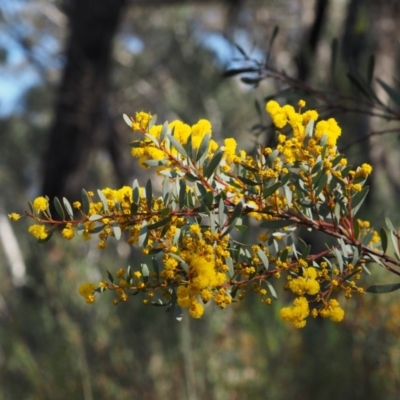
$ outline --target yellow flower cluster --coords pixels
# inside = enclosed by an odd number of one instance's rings
[[[132,123],[132,129],[137,130],[141,130],[145,131],[147,128],[151,119],[151,114],[141,111],[142,112],[137,112],[136,111],[135,118]]]
[[[45,197],[39,196],[41,197],[37,197],[33,202],[33,208],[37,213],[46,211],[49,205],[48,201]]]
[[[48,234],[45,227],[46,226],[35,224],[28,228],[28,232],[34,237],[37,239],[42,240],[46,239],[48,235]]]
[[[94,293],[97,286],[93,283],[85,283],[79,286],[79,294],[83,297],[84,297],[87,303],[90,304],[94,303],[95,299]]]
[[[189,308],[189,313],[195,318],[200,318],[203,312],[203,308],[199,300],[200,299],[205,303],[212,299],[219,307],[224,308],[232,302],[232,298],[223,286],[227,282],[228,278],[226,274],[227,267],[224,263],[224,258],[228,253],[226,249],[228,242],[228,238],[219,238],[211,235],[209,229],[201,234],[199,225],[195,224],[190,227],[190,235],[183,240],[184,248],[179,254],[189,267],[187,282],[182,282],[177,291],[177,301],[179,306],[183,308]],[[170,276],[171,269],[176,273],[179,266],[177,262],[170,262],[175,258],[167,255],[165,258],[165,276]]]
[[[158,171],[168,168],[177,159],[182,159],[177,150],[169,145],[165,138],[157,145],[149,138],[143,138],[133,141],[131,152],[132,156],[139,159],[139,165],[143,168],[150,168],[146,161],[152,160],[165,161],[164,165],[158,166]],[[178,120],[173,121],[167,125],[169,130],[175,139],[182,145],[186,145],[190,136],[193,150],[199,149],[200,145],[207,134],[212,134],[212,130],[211,123],[205,119],[201,119],[195,124],[190,126]],[[235,139],[231,138],[227,138],[224,142],[224,160],[226,165],[230,165],[236,158],[236,151],[237,143]],[[137,123],[133,123],[131,128],[135,131],[140,131],[151,136],[155,140],[160,141],[163,125],[153,125],[149,130],[147,125],[140,125]],[[207,151],[207,157],[211,158],[219,148],[218,143],[211,139]],[[146,117],[140,113],[140,118],[146,121],[150,121],[150,114]],[[241,158],[245,158],[245,152],[241,152]]]
[[[323,309],[319,311],[319,315],[324,318],[329,318],[333,321],[335,322],[339,322],[343,320],[345,313],[343,309],[340,306],[337,300],[333,299],[330,299],[328,303]]]
[[[17,213],[13,212],[13,213],[8,214],[9,219],[12,221],[18,221],[21,217],[21,215]]]
[[[37,223],[29,227],[29,233],[41,241],[48,240],[59,225],[63,239],[70,240],[77,236],[86,241],[97,235],[99,249],[105,249],[110,237],[125,240],[130,245],[140,247],[143,255],[142,272],[119,269],[115,279],[109,275],[109,282],[101,281],[97,286],[88,282],[78,289],[88,304],[95,301],[94,293],[112,289],[116,294],[115,305],[139,293],[145,296],[143,304],[176,305],[186,309],[193,318],[202,317],[205,303],[212,302],[221,308],[243,298],[248,288],[259,294],[263,303],[270,304],[276,296],[271,282],[284,276],[288,279],[285,288],[295,295],[292,306],[281,308],[280,317],[298,328],[304,327],[308,316],[328,318],[337,322],[343,319],[345,313],[333,296],[342,289],[346,298],[364,291],[358,284],[363,269],[360,265],[368,261],[368,254],[379,246],[380,235],[371,229],[368,221],[355,221],[349,209],[365,192],[364,184],[373,167],[365,163],[351,171],[346,160],[337,150],[336,143],[342,131],[333,118],[317,122],[319,114],[314,110],[301,110],[307,103],[300,99],[297,112],[291,105],[280,106],[276,101],[267,102],[266,108],[278,129],[290,128],[290,132],[277,132],[277,148],[261,148],[254,157],[237,150],[236,139],[226,138],[221,148],[212,138],[211,123],[203,118],[191,126],[179,121],[157,126],[151,114],[141,111],[125,122],[142,136],[131,143],[132,154],[143,168],[156,167],[163,177],[162,196],[154,197],[150,181],[144,188],[137,183],[117,189],[105,188],[98,192],[98,198],[91,192],[82,191],[82,201],[54,203],[61,220],[53,220],[48,210],[49,202],[46,197],[39,196],[32,202],[30,215]],[[330,235],[339,243],[315,255],[309,255],[309,248],[298,249],[286,239],[300,226]],[[244,231],[243,216],[264,222],[260,226],[268,231],[259,235],[260,244],[239,243],[230,232],[235,229]],[[349,263],[349,248],[352,244],[362,251]],[[152,297],[158,289],[166,303],[157,303]],[[20,218],[20,214],[12,213],[8,217],[15,222]],[[343,263],[330,261],[343,255]],[[363,252],[367,242],[370,249]],[[311,311],[309,304],[316,304]]]
[[[299,296],[302,296],[306,294],[313,295],[317,294],[320,290],[320,286],[318,281],[316,280],[317,276],[317,272],[315,268],[309,267],[304,271],[304,275],[294,279],[290,280],[288,284],[289,289],[295,294]]]
[[[308,300],[304,297],[297,297],[293,302],[293,306],[289,307],[285,307],[280,310],[280,314],[281,318],[285,321],[291,322],[296,328],[303,328],[306,324],[306,319],[310,313],[309,308]]]
[[[322,152],[323,147],[321,144],[324,136],[326,139],[326,144],[330,151],[325,156],[325,166],[328,168],[332,166],[331,160],[337,155],[336,146],[337,139],[341,134],[341,129],[338,125],[335,119],[322,120],[316,123],[315,129],[307,129],[309,122],[318,120],[318,113],[314,110],[309,110],[302,113],[298,112],[290,105],[286,105],[282,107],[275,101],[269,101],[266,106],[266,110],[270,115],[275,125],[279,128],[283,128],[288,124],[292,127],[293,137],[289,138],[282,133],[278,135],[278,144],[277,148],[283,156],[287,164],[292,164],[298,161],[305,161],[312,167],[315,165],[316,159]],[[302,99],[298,104],[304,107],[305,103]],[[310,136],[307,141],[305,139],[306,135]],[[265,151],[273,152],[269,148]]]

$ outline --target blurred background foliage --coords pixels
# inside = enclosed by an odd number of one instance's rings
[[[102,279],[108,270],[137,265],[138,254],[125,243],[116,243],[100,253],[95,243],[65,243],[58,238],[40,247],[26,234],[26,221],[10,225],[5,214],[26,209],[26,201],[40,194],[78,198],[81,188],[116,187],[153,177],[133,164],[128,145],[133,135],[122,121],[121,114],[143,110],[158,114],[160,121],[178,118],[193,125],[200,118],[210,118],[216,139],[234,136],[247,151],[273,140],[273,130],[264,112],[259,115],[255,102],[263,108],[267,97],[296,104],[299,98],[338,120],[343,130],[341,145],[352,163],[370,162],[374,167],[369,201],[361,216],[369,219],[379,228],[387,215],[399,226],[398,200],[400,188],[399,127],[400,116],[398,63],[400,56],[398,26],[400,5],[397,1],[347,0],[224,0],[192,1],[178,0],[83,0],[6,0],[0,3],[0,187],[0,346],[0,399],[199,399],[292,398],[337,399],[397,399],[400,388],[400,309],[398,292],[380,296],[365,295],[345,302],[346,320],[339,324],[314,319],[300,332],[278,320],[278,308],[290,300],[283,293],[275,306],[264,306],[254,294],[224,311],[210,307],[201,321],[185,319],[179,323],[161,309],[143,306],[138,298],[115,307],[110,293],[89,308],[76,292],[82,281]],[[393,282],[395,278],[375,268],[367,283]],[[234,68],[254,68],[249,74],[238,73],[226,78],[223,73]],[[280,28],[271,47],[275,26]]]

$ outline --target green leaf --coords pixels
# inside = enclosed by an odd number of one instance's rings
[[[333,252],[332,252],[336,259],[338,263],[340,273],[343,273],[343,266],[344,266],[343,262],[343,258],[341,253],[338,249],[334,249]]]
[[[106,197],[102,191],[98,189],[97,192],[99,198],[102,203],[103,207],[103,212],[105,212],[105,214],[108,210],[108,202]]]
[[[391,242],[396,256],[400,261],[399,243],[398,239],[395,235],[393,231],[390,231],[390,236]]]
[[[275,149],[276,150],[273,150],[271,154],[267,157],[267,160],[269,164],[272,164],[275,159],[279,154],[280,153],[279,150]]]
[[[88,194],[85,189],[82,189],[81,192],[82,208],[82,212],[86,215],[88,215],[90,210],[90,199]]]
[[[279,189],[281,186],[281,182],[277,182],[269,186],[264,188],[263,193],[264,199],[266,199],[271,196],[271,195],[275,193],[275,191]]]
[[[146,184],[145,190],[147,205],[149,210],[153,209],[152,208],[152,201],[153,197],[152,190],[152,184],[150,179],[149,179]]]
[[[269,42],[268,49],[268,53],[265,64],[268,64],[270,57],[272,53],[272,47],[275,40],[277,36],[279,31],[279,27],[276,25],[275,25],[273,30],[271,38]]]
[[[241,77],[240,79],[243,83],[251,85],[254,85],[256,87],[262,79],[263,78],[256,76],[258,77]]]
[[[180,180],[179,183],[179,198],[178,202],[179,204],[179,208],[182,210],[184,208],[186,196],[186,184],[185,180]]]
[[[148,131],[154,126],[157,120],[157,115],[155,115],[157,114],[153,115],[149,122],[147,130]]]
[[[328,179],[328,174],[327,176],[326,171],[322,171],[322,173],[320,177],[316,183],[315,182],[314,193],[315,197],[318,197],[324,188],[326,184]]]
[[[107,274],[109,281],[113,284],[114,282],[114,278],[112,274],[108,271],[107,270]]]
[[[163,125],[162,128],[160,135],[160,142],[161,144],[164,140],[167,134],[168,132],[169,134],[169,128],[167,120]]]
[[[311,245],[307,245],[303,250],[300,257],[302,260],[306,260],[308,257],[310,253],[311,249]]]
[[[377,80],[378,82],[397,106],[400,106],[400,91],[397,90],[387,84],[383,81],[381,79],[377,78]]]
[[[244,225],[236,225],[234,226],[237,231],[242,232],[242,233],[247,231],[248,230],[248,226]]]
[[[395,229],[390,219],[386,217],[385,219],[385,223],[387,227],[390,231],[395,231]]]
[[[234,270],[233,261],[231,257],[225,257],[225,262],[228,267],[228,274],[231,280],[233,278],[234,274]]]
[[[168,163],[168,161],[167,159],[157,160],[151,159],[153,160],[147,160],[142,163],[150,167],[156,167],[164,165]]]
[[[123,118],[126,124],[131,128],[132,128],[133,123],[131,119],[125,114],[123,114]]]
[[[189,181],[190,182],[195,182],[199,181],[199,178],[196,176],[189,173],[186,173],[184,176],[185,180]]]
[[[165,205],[167,205],[169,200],[170,194],[169,180],[168,178],[164,178],[163,183],[163,200]]]
[[[310,120],[307,124],[305,130],[305,136],[313,137],[314,127],[314,125],[315,121],[311,119]]]
[[[357,76],[349,72],[348,74],[347,72],[347,76],[353,86],[359,90],[359,92],[363,94],[366,98],[370,100],[374,100],[376,96],[374,96],[374,95],[371,88],[363,81],[360,75]]]
[[[76,229],[76,232],[78,236],[82,236],[83,233],[85,229],[85,225],[83,224],[79,224]]]
[[[234,68],[226,70],[223,74],[224,77],[230,77],[244,73],[251,72],[255,72],[255,71],[254,67],[248,67],[246,68]]]
[[[155,272],[157,281],[159,281],[160,277],[160,271],[157,259],[156,257],[152,257],[152,264],[154,272]]]
[[[203,200],[202,198],[204,205],[208,208],[206,209],[210,209],[214,201],[214,197],[212,192],[210,191],[211,192],[207,192]]]
[[[150,272],[147,264],[145,263],[141,263],[141,270],[143,278],[144,283],[146,283],[148,281]]]
[[[223,226],[225,221],[225,216],[227,211],[224,202],[225,201],[221,198],[219,202],[218,209],[218,219],[219,227],[221,230]]]
[[[89,221],[97,221],[102,219],[103,217],[102,215],[98,214],[93,214],[95,215],[91,215],[89,218]]]
[[[379,294],[392,292],[397,290],[400,289],[400,283],[393,283],[393,284],[373,285],[367,288],[365,292]]]
[[[199,198],[201,200],[205,198],[207,194],[207,189],[199,182],[198,182],[195,184],[196,194]]]
[[[161,220],[152,224],[148,225],[148,230],[151,230],[159,228],[165,225],[170,222],[171,218],[171,216],[168,216],[168,217]]]
[[[181,233],[181,229],[179,228],[177,228],[175,233],[174,236],[173,241],[173,245],[176,245],[179,241]]]
[[[280,261],[285,262],[286,262],[287,259],[289,254],[289,251],[286,247],[281,253],[279,257]]]
[[[153,136],[147,133],[144,136],[150,140],[150,141],[154,143],[157,148],[161,147],[160,146],[158,140]]]
[[[237,228],[239,231],[242,221],[240,217],[242,213],[243,207],[243,205],[240,201],[235,207],[231,215],[230,216],[228,224],[224,230],[223,235],[225,235],[229,233],[233,228]],[[237,227],[237,222],[239,222],[238,226]]]
[[[207,155],[207,154],[209,147],[211,136],[210,132],[209,134],[208,132],[203,138],[200,144],[198,151],[196,155],[195,161],[197,161],[205,155]]]
[[[204,176],[207,178],[209,178],[214,172],[216,168],[217,168],[221,161],[224,153],[224,151],[220,150],[216,152],[210,161],[210,162],[203,172]]]
[[[277,294],[274,288],[270,282],[266,281],[265,282],[267,285],[271,294],[274,299],[277,299]]]
[[[114,233],[115,238],[118,240],[120,239],[122,234],[121,229],[118,223],[118,222],[114,221],[116,222],[113,222],[112,228]]]
[[[193,150],[194,152],[192,141],[192,134],[190,134],[187,140],[187,141],[184,146],[185,149],[189,159],[192,160],[193,158]]]
[[[247,185],[251,186],[255,186],[259,185],[259,183],[242,176],[237,176],[237,180],[238,178],[239,180]]]
[[[239,202],[235,207],[230,217],[231,222],[232,221],[235,220],[241,216],[243,208],[243,203],[241,202]]]
[[[137,205],[140,203],[140,192],[139,185],[137,180],[136,178],[133,182],[132,187],[133,199],[133,203]]]
[[[66,211],[71,220],[73,220],[73,210],[68,200],[64,197],[63,198],[63,204]]]
[[[351,201],[352,211],[354,217],[363,203],[368,193],[370,187],[366,186],[359,192],[358,192],[353,196]]]
[[[260,249],[258,249],[257,252],[258,257],[259,257],[263,264],[266,270],[268,270],[269,265],[269,261],[265,253],[265,252]]]
[[[384,228],[381,228],[380,231],[380,235],[382,248],[384,253],[386,253],[388,244],[388,239],[386,231]]]
[[[168,138],[175,149],[183,156],[187,158],[188,156],[187,152],[186,151],[179,141],[173,136],[171,135],[167,135]]]
[[[147,241],[148,237],[148,230],[147,221],[145,220],[143,220],[142,225],[140,231],[138,242],[139,247],[143,247],[146,246]]]
[[[105,224],[101,224],[97,226],[90,230],[90,233],[95,234],[100,232],[103,231],[106,225]]]
[[[56,196],[53,200],[53,203],[56,210],[58,214],[62,220],[65,220],[65,214],[61,204],[58,198]]]

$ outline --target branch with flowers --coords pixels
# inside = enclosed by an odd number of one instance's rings
[[[140,134],[140,138],[131,142],[131,152],[142,168],[154,168],[163,181],[160,195],[154,194],[151,180],[141,187],[136,179],[132,185],[116,189],[105,188],[94,193],[83,189],[81,199],[71,204],[66,198],[52,200],[59,219],[52,218],[48,197],[38,197],[32,202],[26,216],[36,221],[28,230],[40,243],[48,241],[59,226],[64,239],[71,240],[76,236],[86,241],[96,237],[99,249],[105,249],[110,238],[127,241],[128,245],[140,247],[143,255],[139,268],[121,268],[113,273],[108,272],[108,280],[81,285],[79,291],[88,303],[94,303],[96,293],[115,291],[115,305],[141,293],[143,303],[188,310],[193,319],[203,316],[205,303],[212,302],[221,308],[243,299],[248,291],[256,292],[263,303],[270,305],[277,297],[276,282],[284,279],[284,288],[294,296],[293,304],[280,310],[281,318],[299,328],[305,327],[308,316],[327,318],[337,322],[344,318],[344,311],[339,302],[340,294],[349,299],[366,291],[377,293],[389,292],[400,288],[399,283],[362,288],[361,280],[372,262],[395,274],[400,276],[400,256],[397,234],[389,219],[379,233],[371,228],[369,222],[357,219],[356,215],[368,193],[365,183],[373,168],[366,163],[356,168],[349,166],[346,157],[338,152],[337,142],[342,130],[333,118],[318,121],[318,113],[314,110],[303,111],[306,102],[299,100],[297,112],[291,105],[280,106],[276,101],[267,102],[266,108],[278,130],[276,148],[260,147],[254,156],[238,151],[236,140],[227,138],[222,147],[212,139],[212,128],[209,121],[201,120],[192,127],[180,121],[156,125],[156,117],[144,112],[136,113],[135,118],[123,117],[131,129]],[[301,227],[313,232],[321,232],[331,238],[325,249],[316,254],[297,235]],[[262,230],[256,243],[243,243],[241,239],[252,219]],[[21,217],[18,213],[10,213],[9,218],[15,221]],[[387,254],[389,246],[393,250],[394,256]]]

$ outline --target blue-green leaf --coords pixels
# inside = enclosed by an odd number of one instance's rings
[[[205,177],[208,178],[213,174],[216,168],[217,168],[221,161],[224,153],[224,151],[220,150],[216,152],[210,161],[208,165],[203,172]]]
[[[269,261],[265,253],[265,252],[260,249],[258,249],[257,252],[258,257],[259,257],[263,264],[266,270],[268,270],[269,265]]]
[[[108,210],[108,202],[106,197],[102,191],[98,189],[97,192],[100,199],[102,203],[103,207],[103,212],[107,212]]]
[[[73,220],[73,211],[71,206],[68,200],[64,197],[63,200],[63,204],[67,213],[71,220]]]
[[[367,288],[365,292],[379,294],[392,292],[397,290],[400,289],[400,283],[393,283],[393,284],[373,285]]]
[[[54,206],[57,212],[62,220],[65,220],[65,214],[61,204],[58,198],[56,196],[53,200]]]
[[[120,239],[122,234],[121,229],[118,223],[117,222],[113,222],[112,228],[114,233],[115,238],[118,240]]]

